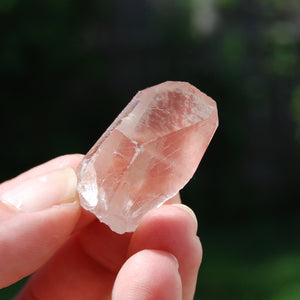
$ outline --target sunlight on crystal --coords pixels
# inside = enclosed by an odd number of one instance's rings
[[[183,188],[193,175],[218,125],[218,120],[216,104],[213,100],[188,83],[182,82],[166,82],[139,92],[126,107],[87,154],[78,169],[78,191],[82,207],[92,212],[115,232],[120,233],[134,231],[144,214],[150,210],[159,206],[171,198]]]

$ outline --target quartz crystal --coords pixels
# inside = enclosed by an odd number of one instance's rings
[[[216,104],[212,99],[187,82],[173,82],[169,81],[146,89],[137,93],[131,101],[86,155],[78,169],[78,191],[80,198],[81,206],[94,214],[114,231],[118,233],[130,232],[135,230],[143,215],[152,209],[160,206],[183,188],[193,175],[218,125],[218,120]]]

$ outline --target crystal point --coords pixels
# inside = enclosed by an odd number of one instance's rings
[[[150,210],[161,205],[183,188],[193,175],[218,125],[218,119],[216,103],[209,97],[187,82],[172,82],[168,81],[139,92],[136,95],[86,155],[78,169],[78,191],[82,207],[96,215],[100,221],[105,222],[114,232],[121,233],[134,231],[144,214]]]

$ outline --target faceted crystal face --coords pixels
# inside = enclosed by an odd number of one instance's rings
[[[216,104],[213,100],[193,86],[184,82],[166,82],[138,92],[136,95],[86,155],[78,169],[78,191],[82,207],[93,213],[113,230],[118,233],[130,232],[135,230],[143,215],[152,209],[160,206],[183,188],[193,175],[218,125],[218,120]]]

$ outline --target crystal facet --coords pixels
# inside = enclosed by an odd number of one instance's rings
[[[94,214],[114,231],[120,233],[134,231],[143,215],[150,210],[161,205],[183,188],[193,175],[218,125],[218,120],[216,103],[209,97],[187,82],[166,82],[138,92],[126,107],[86,155],[78,169],[78,191],[82,207]]]

